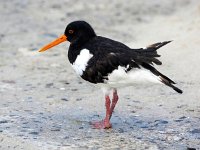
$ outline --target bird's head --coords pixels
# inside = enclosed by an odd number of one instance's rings
[[[66,28],[64,34],[59,37],[53,41],[46,45],[38,51],[41,52],[45,51],[63,42],[68,41],[72,44],[76,43],[79,44],[83,44],[92,38],[96,36],[96,35],[93,29],[87,22],[83,21],[76,21],[69,23]]]

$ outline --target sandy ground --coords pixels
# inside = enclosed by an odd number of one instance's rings
[[[158,149],[181,150],[192,148],[200,149],[200,85],[199,76],[200,52],[199,48],[200,40],[200,0],[157,0],[151,1],[139,0],[126,0],[119,2],[112,0],[88,0],[84,2],[80,0],[75,1],[65,0],[48,1],[40,0],[31,1],[25,0],[0,0],[0,7],[0,123],[0,149],[4,150],[11,149],[62,149],[149,149],[154,150]],[[119,90],[120,99],[112,118],[113,128],[108,130],[94,130],[90,125],[90,120],[101,120],[105,114],[103,95],[100,89],[83,81],[74,73],[67,59],[67,49],[68,45],[62,44],[45,53],[37,53],[38,48],[49,42],[64,32],[65,27],[69,22],[80,19],[85,20],[92,24],[98,34],[121,41],[132,47],[142,47],[159,41],[174,40],[173,42],[159,50],[164,65],[157,68],[177,82],[179,87],[185,92],[181,95],[176,93],[172,90],[164,86],[138,86],[126,88]]]

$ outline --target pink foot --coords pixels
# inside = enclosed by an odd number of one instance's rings
[[[98,129],[108,129],[112,127],[112,126],[109,121],[103,120],[102,121],[98,121],[94,122],[91,123],[93,127],[93,128]]]

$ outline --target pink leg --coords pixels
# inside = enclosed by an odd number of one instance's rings
[[[117,91],[115,88],[113,91],[113,97],[111,106],[110,111],[110,117],[109,120],[112,116],[112,114],[115,107],[117,103],[119,98],[118,97]]]
[[[110,109],[111,111],[110,105],[111,101],[110,103],[110,99],[108,95],[106,95],[105,98],[106,114],[106,115],[105,119],[99,122],[95,122],[91,124],[95,127],[93,128],[102,129],[111,128],[110,119],[111,115],[110,111],[111,113]]]

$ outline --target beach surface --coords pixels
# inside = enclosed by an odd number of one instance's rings
[[[181,150],[192,148],[200,149],[200,67],[200,37],[200,0],[173,0],[163,1],[159,0],[149,1],[143,0],[137,1],[91,0],[84,1],[78,0],[74,1],[66,0],[47,1],[41,0],[30,1],[24,0],[9,0],[0,2],[0,120],[0,149],[5,150],[13,149],[36,150],[94,149],[111,149],[116,150],[120,149]],[[70,43],[64,43],[44,53],[38,53],[38,49],[56,38],[63,33],[67,24],[76,20],[85,20],[93,26],[97,34],[122,42],[133,48],[143,47],[158,42],[172,40],[174,41],[158,50],[163,65],[155,67],[176,82],[178,87],[184,91],[182,95],[165,86],[159,85],[137,85],[118,90],[120,99],[111,120],[113,128],[108,130],[101,130],[93,129],[89,122],[103,119],[105,114],[104,97],[100,88],[86,82],[76,75],[67,58],[67,50]]]

